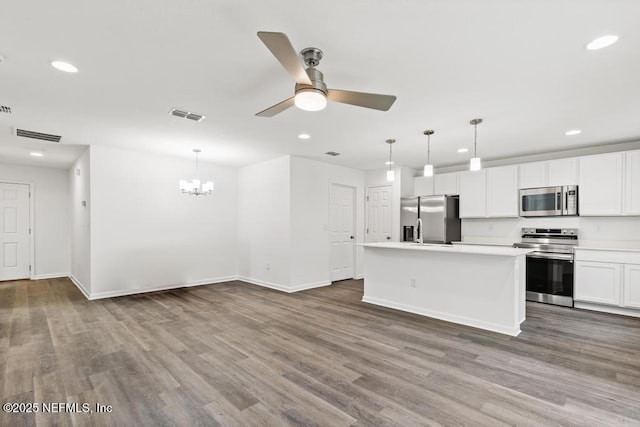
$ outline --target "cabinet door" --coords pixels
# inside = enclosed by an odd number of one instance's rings
[[[580,301],[614,305],[620,305],[621,301],[622,273],[622,264],[585,261],[575,261],[574,297],[575,301]]]
[[[458,181],[459,174],[458,172],[449,173],[439,174],[434,175],[434,194],[437,195],[448,194],[455,195],[459,194],[459,179]]]
[[[640,309],[640,265],[636,264],[624,264],[624,288],[623,305],[627,307]]]
[[[433,189],[433,185],[434,177],[427,177],[421,176],[423,177],[414,177],[414,191],[413,196],[434,195]]]
[[[537,162],[535,163],[531,163],[521,164],[519,167],[519,171],[520,183],[519,188],[534,188],[547,186],[546,175],[546,162]]]
[[[470,171],[460,172],[459,178],[460,192],[460,218],[482,218],[486,217],[486,169],[478,171]]]
[[[580,157],[579,162],[579,214],[586,216],[610,216],[622,214],[622,180],[623,153],[608,154]]]
[[[518,217],[519,212],[518,205],[518,166],[505,166],[501,167],[487,168],[486,173],[487,203],[486,205],[487,217]]]
[[[568,158],[564,159],[552,160],[547,162],[547,186],[553,186],[574,185],[578,184],[578,175],[577,171],[578,167],[578,162],[577,158]]]
[[[626,168],[625,179],[625,209],[624,213],[628,215],[640,215],[640,150],[626,152],[626,160],[625,164]]]

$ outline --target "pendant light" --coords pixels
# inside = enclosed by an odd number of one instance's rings
[[[198,176],[198,156],[201,150],[195,147],[192,151],[196,154],[196,177],[192,181],[180,180],[179,183],[180,190],[185,194],[194,195],[198,196],[201,195],[207,195],[211,194],[214,189],[214,184],[211,180],[201,184],[201,182]]]
[[[484,119],[477,118],[470,121],[470,122],[474,127],[474,157],[470,160],[470,164],[469,171],[477,171],[481,169],[481,159],[477,155],[477,125],[482,123]]]
[[[428,155],[427,162],[424,167],[423,176],[428,177],[434,176],[433,175],[433,166],[430,161],[430,136],[434,134],[436,132],[433,130],[426,130],[422,133],[427,136],[427,151]]]
[[[389,146],[389,169],[386,174],[386,180],[390,182],[395,180],[395,173],[393,169],[392,171],[392,145],[397,141],[394,139],[387,139],[386,142]]]

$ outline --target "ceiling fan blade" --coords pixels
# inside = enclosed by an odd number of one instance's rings
[[[388,111],[395,101],[397,96],[348,91],[342,90],[329,89],[327,95],[327,99],[336,102],[348,104],[384,111]]]
[[[286,35],[280,32],[267,32],[259,31],[257,35],[293,78],[296,83],[308,85],[313,85],[300,61],[299,57]]]
[[[264,110],[254,115],[261,117],[271,117],[293,106],[294,105],[295,97],[291,97],[287,99]]]

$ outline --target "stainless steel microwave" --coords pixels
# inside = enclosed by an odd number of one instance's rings
[[[520,205],[519,214],[522,217],[557,216],[576,216],[579,214],[578,205],[578,185],[567,186],[547,187],[520,189],[519,194]]]

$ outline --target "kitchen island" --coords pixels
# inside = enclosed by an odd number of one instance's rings
[[[369,303],[514,336],[520,334],[520,324],[525,318],[525,280],[526,254],[532,250],[498,246],[418,244],[417,243],[364,243],[364,295],[362,301]]]

